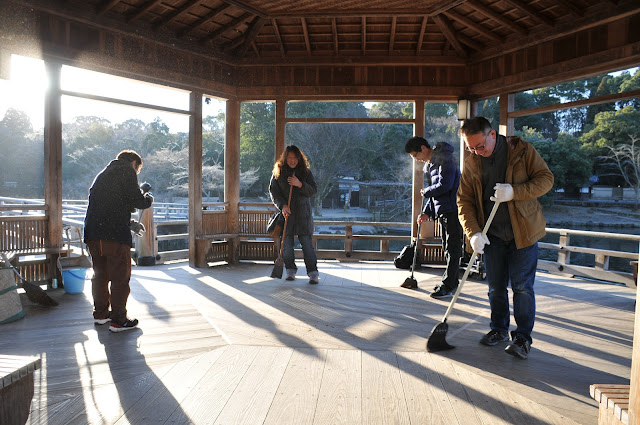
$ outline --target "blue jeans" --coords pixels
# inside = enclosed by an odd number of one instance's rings
[[[311,235],[298,235],[298,239],[301,245],[306,269],[308,274],[317,270],[317,259],[315,251],[313,247]],[[295,265],[294,244],[294,236],[287,234],[284,239],[283,244],[283,257],[286,270],[297,270],[297,266]]]
[[[506,242],[498,238],[489,237],[490,244],[485,246],[484,253],[484,258],[489,286],[488,294],[491,308],[491,329],[508,333],[510,320],[509,299],[507,289],[510,281],[513,294],[513,303],[514,317],[517,327],[512,333],[512,339],[519,335],[532,342],[531,335],[535,318],[535,296],[533,288],[535,277],[538,255],[538,243],[522,249],[517,249],[514,241]]]

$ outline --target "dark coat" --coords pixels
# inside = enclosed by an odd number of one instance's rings
[[[143,194],[138,185],[137,175],[130,163],[125,160],[113,160],[96,176],[89,191],[89,201],[85,219],[84,234],[84,241],[103,240],[115,241],[132,246],[132,235],[129,227],[132,210],[149,208],[152,204],[153,198],[149,193]]]
[[[303,173],[298,169],[293,170],[285,164],[282,169],[280,175],[277,180],[273,175],[270,182],[269,190],[272,201],[277,208],[281,211],[283,206],[287,205],[289,194],[290,185],[288,183],[287,178],[295,172],[296,176],[302,183],[302,188],[293,187],[291,202],[291,214],[287,222],[286,235],[312,235],[314,231],[314,227],[312,211],[311,198],[317,193],[317,186],[313,175],[309,169],[306,176],[300,175]]]
[[[443,142],[438,142],[432,151],[431,160],[425,163],[424,170],[425,175],[429,176],[429,182],[424,191],[423,196],[428,200],[422,212],[429,214],[429,210],[435,211],[435,218],[445,213],[457,211],[457,192],[460,182],[460,178],[461,174],[460,169],[453,154],[453,148],[450,144]],[[433,205],[431,205],[431,199],[433,199]]]

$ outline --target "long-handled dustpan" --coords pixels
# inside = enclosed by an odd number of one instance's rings
[[[59,268],[60,272],[73,269],[87,269],[92,268],[92,264],[85,252],[83,244],[80,237],[81,255],[77,256],[72,256],[71,249],[71,240],[69,232],[69,227],[66,227],[65,230],[67,237],[67,257],[58,257],[57,263]]]
[[[401,287],[411,289],[417,289],[418,287],[417,281],[414,277],[414,272],[416,267],[417,255],[419,248],[419,240],[421,228],[421,222],[418,226],[417,233],[415,240],[413,260],[411,270],[411,276],[405,279],[405,280],[401,285]]]
[[[434,327],[428,339],[426,348],[428,352],[433,352],[451,349],[456,347],[447,343],[446,336],[448,329],[447,319],[461,291],[463,286],[469,275],[474,262],[476,260],[478,253],[474,251],[466,268],[464,274],[452,299],[445,313],[441,322]],[[484,228],[481,235],[486,236],[488,230],[498,209],[500,202],[495,202]]]
[[[289,216],[285,217],[285,221],[282,233],[280,244],[280,248],[278,256],[274,263],[274,267],[270,276],[271,278],[275,278],[279,279],[282,278],[284,262],[283,257],[283,253],[284,239],[286,234],[287,224]],[[288,201],[288,207],[290,208],[292,193],[293,186],[290,186],[290,189]]]

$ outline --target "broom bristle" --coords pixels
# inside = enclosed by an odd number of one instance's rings
[[[23,281],[23,288],[29,300],[35,303],[46,306],[56,306],[60,304],[52,298],[38,285],[27,281]]]

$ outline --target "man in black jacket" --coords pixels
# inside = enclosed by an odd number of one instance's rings
[[[126,306],[130,290],[132,237],[131,232],[131,214],[136,208],[143,209],[152,206],[153,198],[150,193],[144,193],[138,186],[137,175],[142,167],[142,158],[133,150],[123,150],[96,176],[90,189],[88,206],[85,219],[84,240],[88,247],[93,263],[92,293],[94,300],[94,320],[97,325],[111,322],[109,331],[119,332],[136,328],[139,320],[127,318]]]
[[[442,278],[442,283],[435,287],[431,297],[436,298],[442,298],[451,297],[457,288],[459,281],[459,264],[462,251],[462,230],[458,218],[456,198],[461,176],[460,169],[453,154],[453,147],[445,142],[438,142],[433,149],[424,138],[417,136],[408,140],[405,146],[405,151],[411,155],[417,161],[425,163],[424,172],[428,182],[425,188],[421,189],[421,193],[427,201],[421,214],[418,218],[418,225],[427,219],[432,220],[438,219],[440,224],[442,243],[447,265]]]

